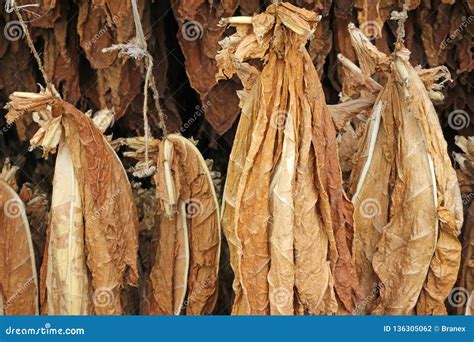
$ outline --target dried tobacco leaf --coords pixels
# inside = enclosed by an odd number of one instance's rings
[[[375,70],[382,70],[389,78],[377,99],[365,134],[360,143],[359,150],[352,176],[352,186],[356,228],[353,248],[357,271],[365,296],[373,295],[375,288],[380,288],[380,297],[372,308],[364,307],[364,311],[380,314],[409,314],[415,311],[419,314],[445,314],[444,302],[456,279],[460,257],[459,230],[462,223],[462,209],[459,188],[449,157],[437,115],[423,82],[409,62],[409,52],[401,42],[397,43],[393,54],[389,57],[378,51],[358,29],[350,25],[349,30],[362,69],[367,76],[371,76]]]
[[[2,70],[0,74],[0,88],[2,99],[6,99],[8,95],[16,90],[27,91],[37,91],[38,87],[35,77],[35,71],[32,65],[28,62],[31,58],[31,53],[27,46],[19,42],[10,42],[4,35],[0,35],[0,46],[8,47],[4,56],[1,56]],[[23,142],[29,138],[35,132],[36,128],[31,117],[23,117],[15,121],[15,128],[18,134],[19,140]],[[2,136],[6,131],[2,129]]]
[[[99,108],[115,108],[116,119],[122,117],[133,100],[140,92],[142,80],[142,74],[133,61],[123,61],[117,57],[117,53],[109,53],[105,54],[101,51],[116,42],[125,43],[133,37],[135,25],[132,17],[131,1],[113,1],[109,0],[97,1],[80,0],[79,7],[77,29],[80,45],[92,67],[96,72],[96,82],[87,87],[87,89],[94,89],[93,95],[87,94]],[[144,25],[149,23],[147,17],[150,11],[147,3],[143,1],[140,5],[140,13],[143,18]]]
[[[34,186],[29,183],[24,183],[19,193],[20,197],[25,204],[26,208],[26,212],[30,226],[33,244],[35,251],[36,266],[38,271],[41,267],[45,247],[45,243],[46,231],[48,223],[49,209],[49,202],[47,196],[39,186]]]
[[[461,149],[463,153],[454,153],[455,160],[459,166],[458,177],[462,193],[464,194],[468,201],[470,200],[469,195],[474,192],[474,137],[468,137],[456,136],[455,141],[456,145]]]
[[[214,76],[217,71],[214,57],[219,47],[218,43],[225,29],[218,26],[219,18],[229,16],[234,14],[239,3],[237,0],[210,1],[206,0],[179,0],[176,6],[172,6],[179,26],[177,37],[185,58],[185,67],[190,84],[198,93],[202,103],[210,103],[205,109],[206,119],[220,135],[230,129],[239,112],[238,101],[235,95],[235,91],[238,86],[234,80],[223,80],[219,83]]]
[[[332,24],[329,16],[325,16],[318,24],[314,33],[314,35],[309,44],[308,51],[310,54],[318,72],[319,77],[322,78],[323,74],[326,57],[330,54],[333,46],[333,33],[331,29]]]
[[[45,45],[43,57],[45,71],[50,78],[52,83],[61,91],[65,100],[71,103],[76,103],[79,99],[81,95],[79,83],[79,74],[77,71],[79,68],[79,56],[77,52],[79,48],[79,42],[71,32],[75,30],[74,22],[65,14],[70,10],[71,4],[67,2],[59,2],[55,1],[50,6],[54,6],[54,10],[58,15],[50,24],[53,30],[41,30],[41,35]]]
[[[33,245],[24,203],[16,192],[15,174],[18,169],[17,167],[10,167],[8,159],[4,164],[0,178],[0,227],[0,315],[39,315],[38,296],[38,284]]]
[[[353,307],[353,296],[357,296],[357,282],[351,261],[350,247],[352,238],[352,208],[343,191],[341,173],[337,160],[335,131],[318,76],[309,54],[304,46],[320,18],[314,13],[286,3],[270,5],[264,13],[248,17],[225,18],[221,23],[235,25],[236,33],[220,42],[222,49],[216,57],[219,68],[218,79],[229,78],[236,73],[245,87],[239,94],[242,113],[230,159],[223,201],[223,226],[229,244],[232,266],[235,276],[233,287],[235,292],[232,314],[289,314],[299,313],[326,314],[351,311]],[[259,58],[265,62],[261,71],[248,62]]]
[[[455,153],[455,160],[459,166],[459,170],[457,170],[463,198],[463,204],[466,209],[466,213],[463,230],[463,239],[462,260],[459,280],[459,284],[461,292],[461,302],[459,304],[460,315],[464,313],[472,315],[474,311],[474,297],[472,294],[474,290],[474,137],[467,137],[456,136],[455,143],[461,149],[463,153]],[[467,295],[471,294],[464,309],[463,301],[468,299]],[[452,296],[458,295],[453,292]]]
[[[89,295],[89,281],[86,263],[84,233],[84,224],[80,191],[73,164],[70,151],[65,141],[60,141],[56,160],[51,209],[51,222],[49,228],[49,241],[46,258],[47,262],[46,271],[46,290],[47,312],[51,315],[86,315],[91,313],[91,303]]]
[[[357,151],[358,142],[361,138],[365,129],[368,117],[375,101],[376,96],[383,87],[370,77],[363,74],[362,70],[358,67],[350,60],[342,54],[338,54],[338,59],[341,63],[342,81],[342,90],[339,96],[341,103],[328,106],[330,111],[338,133],[337,139],[339,150],[339,160],[343,174],[344,184],[344,189],[348,189],[348,182],[353,166],[353,159]]]
[[[187,255],[182,253],[181,246],[184,239],[180,238],[177,233],[182,227],[178,227],[178,221],[182,221],[181,217],[183,213],[179,212],[177,197],[180,190],[179,177],[176,173],[176,183],[170,170],[178,170],[178,162],[175,156],[173,146],[168,140],[157,145],[159,152],[157,159],[157,172],[155,178],[156,186],[156,197],[160,199],[156,222],[157,226],[154,230],[154,238],[152,244],[152,249],[155,256],[148,280],[148,305],[146,310],[148,314],[177,315],[182,311],[181,291],[175,295],[175,289],[183,285],[182,278],[188,273],[189,263],[189,254],[187,258],[188,268],[179,267],[178,259]],[[184,293],[188,284],[184,283]]]
[[[205,160],[192,142],[176,134],[170,134],[162,141],[153,141],[151,150],[157,153],[157,171],[155,176],[156,196],[159,201],[154,240],[154,263],[148,279],[148,304],[146,310],[148,314],[177,315],[184,312],[188,315],[212,314],[217,298],[217,277],[219,269],[220,245],[220,222],[217,199],[212,179]]]
[[[342,91],[339,95],[342,103],[328,106],[338,131],[339,157],[343,175],[350,174],[352,168],[354,154],[356,155],[358,142],[361,138],[366,129],[366,122],[376,98],[382,88],[382,86],[371,77],[364,74],[361,69],[340,53],[338,58],[342,65]],[[440,103],[444,99],[443,90],[444,83],[451,80],[450,75],[445,66],[443,66],[427,69],[415,68],[423,83],[429,93],[430,98],[433,102]],[[345,180],[350,177],[344,177]]]
[[[110,145],[91,119],[68,103],[51,95],[47,91],[40,94],[24,93],[13,93],[9,99],[7,120],[10,122],[23,113],[35,111],[36,120],[43,124],[31,141],[33,147],[42,146],[45,155],[59,148],[53,194],[52,220],[48,230],[48,246],[43,265],[44,273],[42,283],[46,296],[42,301],[48,304],[48,314],[64,313],[64,310],[82,314],[87,312],[86,306],[91,302],[95,314],[121,314],[120,290],[127,284],[136,285],[138,276],[137,267],[137,234],[138,222],[130,185],[126,174],[120,161]],[[90,276],[92,297],[87,296],[86,278]],[[84,274],[82,251],[85,252],[88,273]],[[69,236],[77,236],[73,241],[61,241]],[[80,267],[80,271],[68,272],[74,267]],[[62,298],[60,303],[56,303],[56,296]],[[84,236],[84,246],[81,240],[80,236]],[[67,260],[66,266],[60,261]],[[67,284],[68,279],[74,280]]]
[[[364,0],[357,0],[355,3],[355,7],[359,9],[358,14],[358,18],[359,26],[364,29],[363,32],[371,38],[378,38],[382,36],[382,29],[384,21],[382,20],[380,12],[380,6],[382,1],[378,0],[374,1]]]

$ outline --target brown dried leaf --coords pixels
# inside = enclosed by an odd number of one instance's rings
[[[92,87],[98,93],[86,94],[100,108],[114,108],[117,119],[122,117],[134,99],[141,92],[142,73],[132,60],[123,61],[117,57],[117,53],[103,53],[101,49],[110,47],[114,43],[127,43],[133,36],[135,27],[131,12],[131,5],[130,1],[120,2],[108,0],[100,1],[80,1],[79,8],[78,25],[77,29],[80,37],[80,44],[93,69],[96,70],[96,82]],[[139,9],[144,21],[145,31],[147,28],[149,11],[146,3],[140,3]]]
[[[26,212],[30,226],[31,233],[35,252],[37,271],[41,268],[42,261],[45,248],[45,241],[48,222],[49,210],[49,202],[46,194],[37,186],[33,186],[28,183],[24,183],[19,193],[20,196],[26,206]]]
[[[15,168],[12,168],[13,172],[8,172],[7,178],[3,171],[0,180],[0,207],[2,208],[0,212],[0,315],[35,315],[39,314],[38,298],[38,284],[33,245],[25,208],[23,202],[10,184],[14,180]]]
[[[301,303],[302,311],[306,311],[312,314],[319,314],[336,313],[338,306],[335,295],[333,271],[328,256],[330,241],[317,208],[320,194],[316,186],[315,177],[316,155],[312,147],[311,115],[309,111],[305,110],[302,119],[299,135],[301,139],[298,152],[299,158],[297,167],[295,205],[294,245],[295,251],[295,281],[298,297]]]
[[[58,2],[54,10],[63,13],[52,24],[52,30],[42,30],[42,37],[45,43],[43,61],[45,70],[51,81],[62,94],[66,101],[72,103],[76,103],[79,99],[81,95],[79,85],[79,74],[77,71],[79,68],[79,56],[77,53],[79,46],[78,40],[71,34],[71,30],[75,30],[67,16],[67,12],[71,6],[66,2]]]
[[[389,70],[389,65],[390,61],[387,55],[379,51],[361,31],[354,26],[351,22],[348,26],[350,34],[352,44],[356,52],[357,56],[359,60],[359,64],[362,71],[366,76],[371,76],[377,71],[384,71]]]
[[[320,23],[316,27],[316,29],[314,33],[314,37],[310,41],[308,50],[312,58],[314,64],[318,72],[319,77],[323,76],[325,62],[327,57],[331,51],[333,47],[333,41],[330,18],[329,16],[322,19]]]
[[[362,98],[354,100],[350,100],[336,105],[327,105],[330,112],[336,128],[338,131],[343,130],[352,119],[358,115],[368,113],[373,106],[376,98],[374,95],[368,98]]]
[[[61,17],[61,2],[56,0],[40,0],[40,6],[28,6],[24,12],[23,10],[23,15],[33,27],[52,28],[57,19]],[[27,0],[18,0],[17,3],[19,5],[31,5],[32,3]]]
[[[99,130],[85,115],[67,103],[63,103],[63,122],[66,140],[71,150],[72,159],[75,166],[82,197],[84,201],[83,212],[85,223],[85,228],[87,263],[92,276],[92,286],[97,296],[101,288],[112,293],[112,303],[94,303],[95,314],[120,314],[121,310],[119,293],[121,288],[126,284],[136,286],[138,276],[137,265],[137,255],[138,243],[137,239],[138,221],[130,184],[120,161],[115,153]]]
[[[382,29],[384,22],[381,17],[380,10],[381,0],[372,1],[368,0],[356,0],[355,7],[359,9],[358,13],[358,17],[359,27],[363,28],[363,33],[371,38],[380,38],[382,35]]]
[[[145,313],[153,315],[171,315],[180,313],[181,307],[175,309],[174,290],[174,278],[177,274],[175,262],[175,248],[176,238],[177,214],[171,219],[162,214],[157,219],[157,228],[155,228],[155,236],[152,245],[152,249],[156,250],[152,268],[149,276],[148,295],[147,294],[148,301]]]
[[[295,215],[294,208],[293,187],[296,180],[296,158],[297,154],[296,145],[296,141],[297,135],[295,127],[294,117],[288,116],[283,130],[284,136],[282,144],[281,157],[274,169],[270,185],[270,207],[272,219],[272,227],[270,233],[270,245],[271,265],[268,275],[268,279],[270,295],[270,313],[274,315],[292,315],[294,312],[293,297],[292,293],[295,285],[294,238]],[[290,110],[297,110],[290,105]],[[287,295],[282,302],[282,295]]]
[[[176,7],[175,14],[179,27],[177,36],[185,58],[185,66],[190,84],[198,93],[202,103],[210,102],[205,111],[206,118],[218,134],[223,134],[231,127],[239,112],[238,101],[235,92],[236,85],[234,80],[226,80],[218,83],[214,76],[217,71],[216,63],[214,58],[219,48],[218,43],[225,29],[218,26],[219,19],[234,14],[239,2],[235,0],[223,0],[219,2],[204,0],[180,0]]]
[[[472,193],[474,193],[474,137],[468,137],[456,136],[455,141],[456,145],[461,149],[463,153],[454,153],[454,157],[456,161],[459,166],[458,175],[459,182],[461,187],[461,190],[465,196],[469,196]]]

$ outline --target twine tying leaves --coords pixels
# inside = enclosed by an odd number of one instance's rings
[[[22,6],[18,7],[15,0],[9,0],[8,4],[9,8],[13,8],[13,9],[19,20],[19,22],[25,35],[27,43],[37,63],[39,69],[46,84],[47,89],[50,90],[53,95],[60,98],[61,97],[57,90],[56,90],[54,86],[45,72],[44,67],[38,52],[35,47],[27,26],[20,11]]]
[[[398,21],[398,25],[396,33],[397,33],[397,39],[396,44],[399,45],[404,43],[405,33],[405,28],[404,26],[406,21],[408,17],[407,10],[408,12],[408,6],[406,2],[404,3],[403,9],[399,12],[394,10],[391,14],[391,18],[392,20],[396,20]]]
[[[162,131],[163,137],[166,137],[168,133],[165,122],[165,115],[162,109],[159,101],[160,97],[152,70],[153,72],[153,58],[147,49],[147,44],[143,30],[136,0],[131,0],[136,36],[127,43],[123,44],[115,44],[108,48],[104,48],[101,52],[106,53],[114,51],[118,51],[118,56],[121,58],[131,57],[137,61],[145,60],[146,71],[145,76],[143,114],[144,125],[145,159],[145,171],[137,174],[144,176],[151,175],[154,170],[151,170],[149,163],[149,147],[150,131],[148,121],[148,93],[149,87],[152,91],[155,105],[159,118],[159,126]]]

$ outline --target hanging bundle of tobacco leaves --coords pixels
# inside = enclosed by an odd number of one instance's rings
[[[39,315],[38,296],[38,281],[33,244],[25,207],[24,203],[16,192],[17,188],[15,177],[18,167],[11,167],[9,161],[5,160],[0,177],[0,290],[0,315]]]
[[[451,299],[449,304],[458,308],[460,314],[466,313],[472,315],[474,312],[474,137],[468,137],[456,136],[455,143],[462,151],[462,153],[455,153],[455,160],[459,166],[458,177],[463,198],[463,203],[465,210],[465,218],[463,230],[463,236],[462,261],[459,280],[459,287],[454,289],[450,295]]]
[[[156,161],[156,173],[154,177],[158,207],[152,241],[152,267],[147,279],[147,304],[144,312],[154,315],[178,315],[182,313],[189,315],[212,314],[217,298],[217,280],[219,265],[221,233],[217,199],[212,178],[206,162],[192,141],[176,134],[171,134],[160,140],[153,139],[149,141],[149,151]],[[128,145],[138,150],[125,154],[143,161],[144,153],[143,138],[128,139]]]
[[[45,156],[57,150],[51,209],[51,219],[47,232],[47,244],[41,272],[41,299],[42,309],[50,315],[65,314],[120,314],[122,310],[120,299],[120,291],[125,284],[135,285],[137,281],[137,216],[129,181],[120,161],[100,130],[89,117],[58,97],[51,94],[49,89],[38,94],[16,92],[11,95],[8,110],[7,121],[12,122],[25,113],[33,112],[33,119],[42,126],[31,140],[32,147],[42,147]]]
[[[168,135],[164,113],[161,108],[159,92],[153,74],[153,58],[148,51],[136,0],[131,0],[137,37],[125,44],[116,44],[103,51],[108,52],[118,50],[121,57],[129,56],[139,61],[143,58],[146,66],[143,107],[144,137],[126,139],[128,145],[136,150],[125,155],[139,160],[132,173],[139,178],[152,175],[155,171],[156,197],[158,203],[151,249],[151,269],[146,276],[146,302],[144,310],[147,314],[178,315],[183,312],[189,315],[212,314],[217,298],[217,277],[219,268],[220,246],[220,223],[217,198],[212,178],[205,161],[199,151],[191,141],[176,134]],[[148,88],[152,90],[156,108],[160,118],[159,124],[164,138],[159,140],[151,138],[148,123]],[[149,155],[153,155],[156,161],[156,165],[149,159]]]
[[[337,159],[336,133],[316,69],[305,46],[320,18],[313,12],[298,8],[288,3],[269,6],[265,12],[249,17],[224,18],[223,23],[234,26],[237,32],[220,42],[222,48],[216,57],[219,69],[218,78],[231,78],[235,73],[241,80],[245,89],[239,91],[241,116],[230,159],[223,199],[223,226],[231,252],[231,264],[235,274],[233,314],[330,314],[351,312],[358,292],[356,275],[352,263],[351,251],[353,228],[351,203],[347,200],[342,187],[341,171]]]
[[[392,15],[400,21],[395,50],[390,57],[381,52],[353,25],[348,25],[352,42],[364,74],[369,77],[377,71],[383,72],[387,80],[376,101],[364,135],[361,140],[352,175],[351,185],[353,196],[355,229],[353,249],[355,264],[360,282],[366,298],[377,298],[361,308],[361,313],[386,314],[446,314],[444,302],[456,280],[460,259],[460,244],[458,238],[463,219],[459,186],[447,152],[447,148],[437,115],[422,77],[409,63],[409,52],[403,44],[403,25],[407,12],[396,13]]]
[[[344,180],[348,179],[353,167],[353,160],[358,148],[358,142],[365,132],[367,120],[372,109],[375,99],[383,87],[371,77],[363,73],[361,69],[347,58],[339,53],[338,58],[342,66],[342,90],[339,96],[341,100],[340,104],[329,106],[338,133],[339,157]],[[415,68],[427,90],[432,101],[439,103],[444,99],[443,90],[443,84],[451,80],[450,75],[446,67],[441,66],[428,69]]]

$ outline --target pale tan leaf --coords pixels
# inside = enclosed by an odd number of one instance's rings
[[[56,161],[51,208],[51,222],[49,228],[50,243],[48,247],[46,284],[47,302],[47,311],[49,315],[86,315],[91,314],[91,302],[89,294],[89,284],[85,253],[84,230],[81,197],[69,149],[63,138],[59,145]]]
[[[356,53],[359,60],[359,64],[362,71],[366,76],[370,76],[374,74],[378,69],[383,71],[388,70],[390,61],[388,56],[378,50],[370,41],[360,30],[356,28],[354,24],[351,23],[347,26],[350,33],[351,41]]]
[[[296,137],[294,117],[287,115],[284,130],[284,139],[282,145],[281,158],[276,166],[271,180],[270,189],[270,194],[271,212],[272,218],[270,232],[270,248],[271,264],[268,275],[270,299],[270,313],[273,315],[291,315],[294,313],[293,290],[295,285],[294,248],[294,224],[295,218],[293,193],[294,195],[294,185],[296,177],[296,159],[297,155],[296,146]],[[290,112],[297,109],[293,106],[289,107]]]

